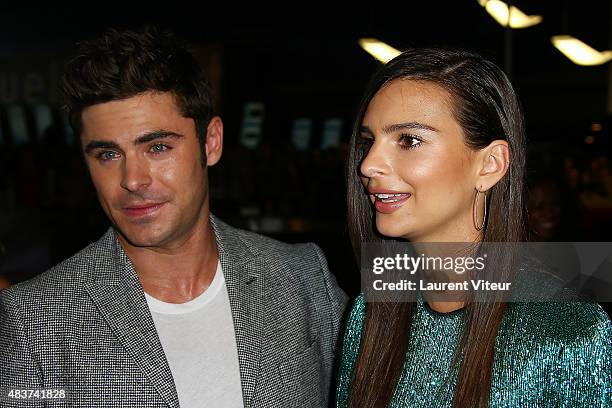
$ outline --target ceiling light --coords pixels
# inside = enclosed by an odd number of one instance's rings
[[[386,63],[401,53],[402,52],[383,42],[373,38],[364,38],[359,40],[359,45],[366,51],[379,61]]]
[[[539,24],[542,20],[542,16],[538,15],[527,15],[517,8],[511,5],[509,10],[507,3],[499,0],[478,0],[479,4],[484,7],[489,14],[501,25],[505,27],[508,25],[508,18],[510,13],[510,28],[525,28]]]
[[[590,66],[604,64],[612,59],[612,51],[609,50],[601,52],[594,49],[577,38],[567,35],[560,35],[551,37],[551,40],[554,46],[575,64],[586,66]]]

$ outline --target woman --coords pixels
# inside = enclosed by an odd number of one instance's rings
[[[518,100],[508,79],[495,65],[472,53],[431,49],[408,50],[382,67],[372,80],[361,105],[352,136],[348,170],[348,207],[351,238],[356,257],[360,260],[362,243],[406,239],[413,242],[521,242],[524,237],[523,182],[525,147],[523,120]],[[612,366],[612,325],[598,304],[574,302],[506,303],[502,293],[490,292],[477,302],[466,299],[452,303],[425,299],[412,303],[366,303],[362,295],[356,300],[348,318],[339,373],[337,407],[513,407],[610,406]],[[502,281],[521,268],[512,252],[499,249],[489,254],[488,264],[497,266]]]

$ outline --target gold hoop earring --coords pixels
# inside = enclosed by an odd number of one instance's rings
[[[487,197],[486,192],[482,192],[477,189],[474,190],[476,190],[474,202],[473,207],[473,219],[474,227],[475,227],[477,231],[481,231],[484,227],[486,222],[487,214]],[[482,222],[480,226],[478,226],[477,221],[477,217],[479,197],[480,193],[484,195],[484,214]]]

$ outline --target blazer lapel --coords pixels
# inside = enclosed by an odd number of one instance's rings
[[[143,290],[133,267],[111,229],[100,241],[103,249],[92,262],[95,276],[90,282],[86,283],[86,289],[108,324],[133,360],[152,383],[162,398],[173,408],[179,408],[178,397],[172,375],[145,299]]]
[[[215,233],[220,261],[226,282],[234,326],[238,353],[241,381],[245,407],[252,407],[254,392],[256,387],[260,365],[261,344],[263,332],[263,279],[260,273],[264,268],[260,261],[244,244],[237,236],[234,229],[225,224],[211,215],[211,224]]]

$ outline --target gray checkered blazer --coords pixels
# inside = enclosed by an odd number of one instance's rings
[[[33,279],[0,292],[0,385],[3,396],[11,389],[66,389],[68,400],[49,400],[46,406],[38,400],[18,400],[0,399],[0,406],[148,407],[179,407],[175,385],[140,284],[132,265],[111,229],[101,239],[52,269]],[[333,359],[341,320],[346,304],[346,297],[329,271],[321,251],[313,244],[288,245],[259,235],[233,228],[211,216],[230,300],[238,348],[240,372],[245,407],[319,407],[328,405]]]

